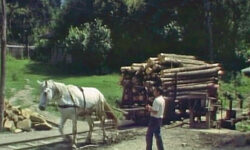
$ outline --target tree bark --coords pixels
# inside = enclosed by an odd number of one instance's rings
[[[4,130],[3,129],[4,111],[4,107],[5,89],[5,69],[6,45],[6,30],[7,26],[6,17],[6,2],[5,0],[1,0],[2,12],[2,26],[1,43],[1,75],[0,92],[0,131]]]
[[[211,6],[212,5],[210,1],[211,0],[204,0],[205,14],[207,27],[209,39],[209,55],[210,61],[211,63],[214,61],[214,57],[213,42],[213,38],[212,27],[211,18],[212,20],[211,15],[212,17]]]

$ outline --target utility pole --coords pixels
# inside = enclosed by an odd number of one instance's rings
[[[2,14],[2,26],[1,43],[1,73],[0,94],[0,131],[4,130],[3,129],[4,113],[4,107],[5,89],[5,78],[6,72],[5,73],[6,66],[5,68],[6,56],[6,45],[7,41],[6,34],[7,23],[6,14],[6,2],[5,0],[1,0]]]

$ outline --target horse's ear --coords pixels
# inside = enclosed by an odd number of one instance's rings
[[[42,82],[38,80],[37,79],[37,83],[40,85],[44,84],[42,83],[44,82]]]

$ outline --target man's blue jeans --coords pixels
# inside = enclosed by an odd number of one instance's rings
[[[160,132],[161,125],[162,123],[162,119],[160,118],[150,117],[149,124],[146,136],[146,144],[147,142],[146,150],[152,150],[153,139],[153,135],[155,135],[156,141],[157,146],[158,150],[164,150],[163,143]]]

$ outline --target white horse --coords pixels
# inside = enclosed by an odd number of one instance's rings
[[[49,81],[38,82],[40,85],[42,90],[41,91],[39,109],[41,110],[45,110],[47,104],[50,100],[54,99],[57,103],[59,110],[61,113],[61,118],[60,123],[59,130],[64,139],[67,140],[69,138],[64,135],[63,130],[64,125],[67,119],[71,119],[73,125],[72,130],[73,134],[72,147],[76,147],[77,141],[76,137],[77,131],[77,116],[83,116],[87,119],[89,127],[89,132],[87,137],[86,142],[91,142],[91,138],[94,125],[91,116],[92,113],[95,112],[101,123],[103,132],[103,141],[105,141],[106,134],[104,127],[105,119],[107,116],[114,120],[114,121],[117,126],[117,119],[113,113],[110,107],[106,101],[102,93],[98,89],[89,87],[79,87],[72,85],[66,85],[62,83],[55,82],[51,80],[47,80]]]

